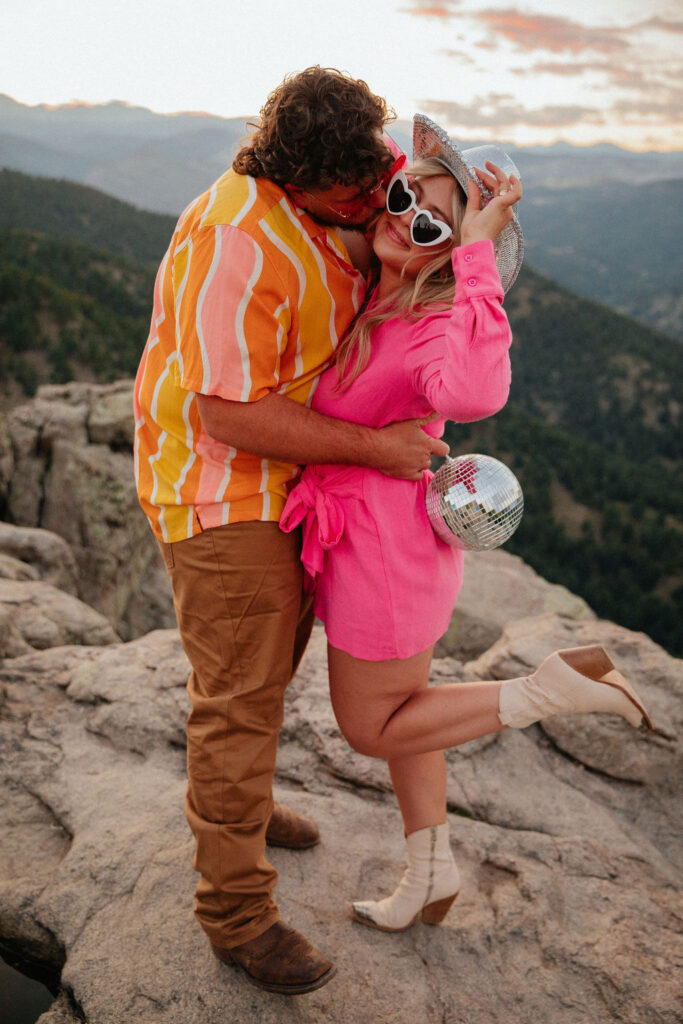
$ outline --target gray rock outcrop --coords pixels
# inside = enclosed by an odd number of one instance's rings
[[[0,578],[23,580],[42,580],[72,595],[78,595],[78,571],[75,559],[68,543],[58,535],[47,530],[28,527],[22,527],[0,522]]]
[[[0,658],[18,656],[33,649],[42,649],[69,644],[100,645],[117,643],[120,639],[104,616],[74,596],[77,590],[77,566],[71,548],[61,537],[47,530],[16,526],[0,521]]]
[[[493,645],[501,636],[505,625],[514,621],[550,612],[580,621],[594,619],[595,615],[584,600],[561,585],[550,583],[541,577],[519,557],[499,549],[490,551],[466,551],[463,585],[447,632],[436,645],[435,653],[437,657],[453,656],[465,661],[478,656]]]
[[[6,414],[0,423],[0,505],[6,508],[5,518],[18,527],[43,528],[66,540],[76,567],[77,596],[105,616],[119,635],[129,639],[159,627],[172,627],[175,622],[169,585],[157,547],[137,500],[133,475],[132,381],[123,381],[108,386],[82,383],[40,387],[36,398]]]
[[[497,676],[529,671],[552,647],[604,641],[652,708],[657,731],[643,735],[614,716],[565,716],[521,732],[510,729],[448,752],[448,794],[452,843],[465,880],[462,892],[442,925],[389,935],[363,928],[348,919],[348,901],[391,891],[404,868],[401,828],[385,765],[352,752],[338,732],[328,701],[324,636],[318,628],[290,689],[278,761],[276,798],[318,819],[324,841],[311,851],[271,850],[269,855],[281,874],[277,897],[284,917],[336,958],[339,976],[317,993],[292,1000],[253,990],[237,971],[215,962],[192,916],[192,843],[183,814],[186,661],[175,630],[157,631],[130,643],[101,647],[66,645],[5,660],[0,669],[3,702],[1,719],[0,940],[27,954],[61,965],[62,995],[39,1024],[225,1024],[333,1021],[338,1024],[551,1022],[555,1024],[671,1024],[678,1019],[676,980],[671,968],[678,922],[674,781],[680,764],[674,689],[682,666],[645,637],[601,621],[578,622],[549,613],[509,625],[491,650],[466,667],[451,658],[434,662],[434,685],[478,675]]]
[[[68,644],[101,645],[116,643],[119,639],[105,617],[76,598],[48,584],[34,581],[0,579],[0,658],[17,656],[28,652],[31,648],[42,649]]]
[[[277,897],[284,917],[336,960],[339,975],[320,992],[289,999],[254,990],[237,970],[216,963],[192,914],[193,844],[184,816],[187,661],[172,623],[169,585],[148,526],[138,508],[132,479],[130,382],[107,387],[83,384],[41,389],[35,401],[15,410],[0,423],[0,505],[13,522],[0,524],[0,945],[28,963],[48,963],[60,978],[59,996],[39,1024],[414,1024],[671,1024],[678,1023],[681,991],[674,971],[681,930],[678,805],[681,765],[681,664],[645,636],[597,619],[585,603],[505,552],[468,553],[464,589],[432,670],[433,686],[526,674],[553,649],[602,642],[648,703],[656,729],[644,734],[611,715],[558,716],[523,731],[506,730],[447,751],[450,837],[464,877],[463,890],[442,925],[390,935],[364,928],[348,919],[348,901],[392,892],[403,870],[402,828],[385,763],[352,752],[338,731],[329,701],[324,634],[318,627],[287,695],[276,777],[276,798],[319,820],[323,843],[311,851],[270,850],[280,876]]]

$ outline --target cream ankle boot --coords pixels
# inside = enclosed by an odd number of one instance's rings
[[[460,875],[451,851],[447,824],[427,827],[410,834],[406,839],[408,859],[408,866],[398,886],[393,895],[379,901],[353,902],[352,915],[355,920],[372,927],[389,932],[403,931],[412,925],[419,915],[426,924],[438,924],[444,917],[460,890]]]
[[[609,712],[619,714],[637,728],[644,721],[649,729],[652,723],[637,693],[617,670],[601,646],[589,646],[558,651],[550,655],[533,674],[527,677],[504,681],[500,690],[498,716],[502,724],[518,728],[523,728],[546,717],[566,713]]]

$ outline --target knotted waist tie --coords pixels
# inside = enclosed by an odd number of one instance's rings
[[[331,467],[327,469],[309,466],[305,470],[296,486],[288,496],[280,521],[280,527],[285,532],[291,532],[302,523],[303,539],[301,560],[312,581],[323,568],[324,552],[336,546],[343,536],[345,522],[342,498],[362,496],[361,482],[363,471],[357,467]],[[308,591],[311,587],[311,580],[306,580],[305,585]]]

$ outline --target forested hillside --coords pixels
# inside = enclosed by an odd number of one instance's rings
[[[174,228],[175,220],[172,216],[144,211],[95,189],[64,180],[34,177],[6,169],[0,169],[0,228],[22,229],[70,240],[156,266],[164,252]]]
[[[34,393],[40,383],[58,383],[76,379],[107,381],[134,375],[149,327],[154,271],[132,261],[68,241],[17,230],[0,230],[0,404],[7,404]]]
[[[679,517],[683,498],[680,415],[683,404],[683,346],[599,305],[580,298],[525,268],[505,303],[514,329],[512,396],[506,410],[482,424],[449,426],[449,440],[455,451],[486,451],[504,460],[517,472],[525,492],[526,510],[522,524],[509,545],[549,580],[563,583],[584,597],[600,615],[649,633],[673,653],[683,654],[683,528]],[[39,383],[83,379],[106,380],[133,376],[148,332],[154,273],[173,229],[173,219],[148,214],[89,189],[63,182],[45,183],[43,193],[27,181],[14,181],[13,212],[0,203],[0,217],[15,226],[0,231],[0,393],[6,405],[34,392]]]
[[[683,405],[683,349],[679,343],[605,307],[575,295],[546,278],[524,268],[505,302],[514,333],[512,354],[513,376],[511,399],[546,423],[561,426],[628,458],[646,462],[654,458],[679,461],[683,455],[681,412]]]
[[[492,455],[509,465],[519,478],[525,495],[525,512],[519,528],[505,548],[520,555],[541,574],[581,595],[599,615],[648,634],[676,655],[683,655],[683,525],[680,518],[683,496],[680,465],[671,468],[651,460],[628,459],[578,433],[551,426],[512,401],[501,413],[489,420],[469,425],[448,424],[447,438],[454,454],[476,451]]]

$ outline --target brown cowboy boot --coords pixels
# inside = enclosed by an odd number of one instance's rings
[[[212,944],[213,952],[218,959],[226,963],[233,963],[240,967],[250,982],[257,987],[280,994],[301,994],[313,991],[325,985],[336,973],[335,965],[317,950],[298,932],[281,921],[277,921],[262,934],[251,940],[230,949],[225,949]]]
[[[275,803],[266,833],[266,844],[273,846],[285,847],[292,849],[303,849],[312,847],[318,844],[320,840],[319,832],[316,823],[305,816],[299,815],[285,806]]]

